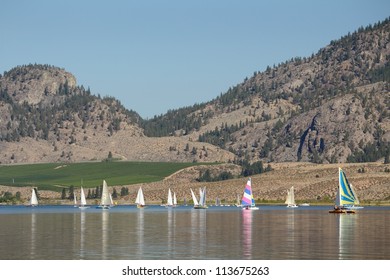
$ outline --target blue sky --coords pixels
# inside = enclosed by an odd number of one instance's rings
[[[237,1],[197,0],[193,1],[177,0],[108,1],[66,0],[2,0],[0,12],[0,74],[16,66],[32,63],[48,64],[60,67],[74,74],[79,85],[90,88],[94,95],[112,96],[120,100],[124,106],[137,112],[145,119],[167,112],[165,111],[211,100],[254,73],[295,57],[308,57],[330,42],[358,29],[385,19],[390,16],[390,0],[374,0],[280,1],[243,0]]]

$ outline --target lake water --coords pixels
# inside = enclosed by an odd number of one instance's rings
[[[261,206],[259,211],[244,211],[236,207],[210,207],[205,210],[185,206],[169,209],[159,206],[150,206],[140,211],[134,206],[117,206],[107,210],[101,210],[94,207],[85,210],[81,210],[72,206],[39,206],[34,208],[22,206],[0,206],[0,260],[81,260],[127,260],[158,259],[165,260],[248,259],[279,260],[296,259],[330,260],[343,259],[363,260],[372,259],[390,259],[390,207],[366,207],[355,214],[328,214],[331,207],[313,206],[290,209],[283,206]]]

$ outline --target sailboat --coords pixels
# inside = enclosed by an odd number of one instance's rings
[[[109,193],[107,184],[105,180],[103,180],[103,184],[101,200],[100,205],[99,204],[98,208],[106,209],[110,209],[111,202],[110,199],[110,195]]]
[[[251,178],[249,178],[245,186],[244,193],[241,202],[242,207],[243,205],[243,210],[258,210],[259,208],[260,207],[256,207],[254,199],[252,192],[251,183]]]
[[[339,169],[339,184],[336,196],[334,209],[329,211],[331,213],[355,213],[354,209],[359,209],[364,207],[357,206],[355,206],[359,204],[359,201],[354,190],[352,185],[348,182],[345,172],[340,168]]]
[[[86,206],[87,202],[86,204],[86,199],[85,194],[83,190],[83,187],[81,187],[80,202],[79,210],[80,209],[85,209],[90,207]]]
[[[74,207],[78,207],[77,198],[75,194],[73,194],[74,198]]]
[[[38,200],[37,195],[34,188],[32,189],[32,193],[29,206],[33,207],[38,206]]]
[[[145,206],[145,202],[143,192],[141,186],[138,191],[137,196],[135,202],[137,204],[137,208],[144,208]]]
[[[287,207],[292,208],[298,207],[295,202],[294,192],[294,188],[293,186],[289,189],[291,190],[287,190],[287,195],[286,199],[285,204],[287,204]]]
[[[190,189],[192,198],[192,200],[193,198],[194,208],[200,205],[199,204],[199,203],[192,189]]]
[[[167,202],[165,206],[168,207],[173,207],[173,199],[172,194],[170,188],[168,191],[168,195]]]
[[[202,188],[204,189],[200,188],[199,193],[200,191],[200,196],[199,203],[194,193],[191,188],[191,194],[193,199],[194,205],[194,209],[204,209],[208,208],[206,204],[206,187]]]
[[[176,207],[177,205],[177,199],[176,194],[177,193],[173,192],[173,206]]]

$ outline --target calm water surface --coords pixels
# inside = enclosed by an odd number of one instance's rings
[[[328,213],[329,207],[301,207],[294,209],[288,209],[283,206],[261,206],[259,211],[244,211],[236,207],[211,207],[206,210],[197,210],[183,206],[172,209],[156,206],[150,206],[140,211],[134,206],[117,206],[109,210],[101,210],[93,207],[83,210],[69,206],[39,206],[35,208],[20,206],[0,206],[0,259],[22,260],[29,259],[47,260],[51,259],[58,260],[149,259],[270,259],[282,260],[289,259],[385,259],[390,260],[390,207],[367,207],[354,214],[337,215]]]

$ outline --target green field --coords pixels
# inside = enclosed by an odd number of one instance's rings
[[[158,162],[94,162],[92,163],[57,163],[18,165],[5,165],[0,166],[0,185],[15,186],[33,186],[41,189],[56,190],[60,191],[64,187],[74,186],[76,187],[82,184],[85,188],[100,186],[104,178],[108,185],[126,185],[159,181],[179,170],[187,167],[196,165],[196,163],[180,163]]]

